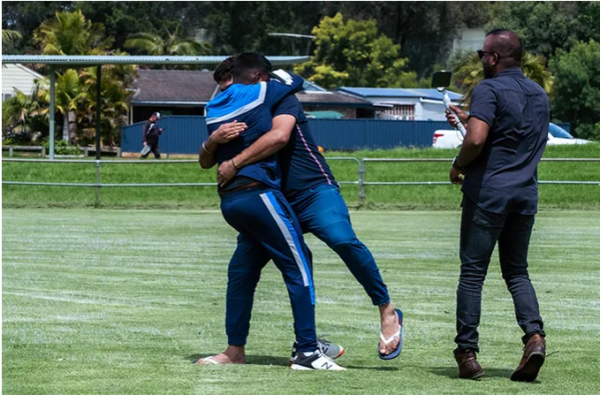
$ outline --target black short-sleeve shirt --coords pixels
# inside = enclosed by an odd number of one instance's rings
[[[471,100],[470,117],[475,117],[487,123],[491,127],[482,152],[467,168],[462,188],[463,192],[481,208],[488,211],[501,214],[512,213],[531,215],[537,213],[538,197],[537,166],[541,158],[548,138],[549,119],[549,102],[546,92],[537,84],[526,77],[520,68],[516,67],[499,72],[494,78],[484,80],[474,89]]]

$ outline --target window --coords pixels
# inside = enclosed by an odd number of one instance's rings
[[[415,105],[393,105],[393,107],[384,110],[383,113],[384,114],[391,116],[396,119],[403,120],[415,120]]]
[[[8,100],[9,99],[15,95],[8,93],[10,94],[7,94],[3,93],[2,96],[2,101]]]

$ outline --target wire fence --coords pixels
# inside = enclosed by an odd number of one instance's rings
[[[96,206],[100,206],[100,188],[162,187],[216,187],[217,183],[101,183],[101,165],[114,165],[125,164],[129,165],[140,164],[150,165],[199,163],[197,160],[108,160],[46,159],[3,158],[3,162],[60,164],[58,163],[77,164],[94,164],[96,171],[96,180],[92,183],[37,182],[23,181],[2,181],[2,185],[43,186],[74,187],[86,187],[95,188],[96,198],[95,202]],[[366,180],[366,163],[415,163],[442,162],[451,163],[453,159],[439,158],[364,158],[360,159],[355,157],[327,157],[327,161],[352,161],[357,163],[357,179],[349,181],[338,181],[339,184],[349,184],[358,186],[358,207],[363,207],[366,199],[365,186],[403,186],[426,185],[451,185],[451,181],[393,181],[379,182]],[[600,180],[595,181],[557,180],[540,180],[538,184],[575,185],[593,185],[600,186]],[[593,162],[600,163],[600,158],[543,158],[542,162]]]

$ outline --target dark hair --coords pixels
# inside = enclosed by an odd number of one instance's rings
[[[231,56],[226,59],[218,65],[214,72],[213,77],[215,81],[219,84],[225,81],[229,80],[234,76],[232,74],[235,61],[235,57]]]
[[[495,29],[490,31],[486,35],[486,37],[491,36],[489,35],[496,36],[504,35],[510,38],[507,40],[497,41],[494,45],[494,51],[498,52],[499,55],[504,58],[510,58],[520,63],[522,58],[523,52],[523,44],[521,38],[517,34],[510,30],[504,29]],[[519,43],[516,45],[515,41]]]
[[[239,79],[248,81],[252,79],[253,73],[262,72],[269,75],[272,71],[272,67],[271,63],[264,55],[253,52],[248,52],[235,56],[235,59],[233,69],[233,75],[234,79]]]

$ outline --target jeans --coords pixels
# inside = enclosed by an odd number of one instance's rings
[[[380,272],[373,256],[369,250],[357,237],[353,229],[347,207],[338,187],[331,185],[322,185],[307,191],[289,203],[297,217],[301,227],[304,233],[311,233],[324,242],[337,253],[357,280],[363,287],[374,305],[378,306],[390,303],[390,299],[387,288],[382,279]]]
[[[477,326],[480,321],[482,288],[493,251],[497,241],[499,247],[500,265],[503,278],[513,299],[517,322],[525,334],[522,339],[525,344],[536,333],[544,336],[542,319],[540,315],[538,301],[527,271],[527,254],[535,216],[514,213],[498,214],[486,211],[477,206],[472,200],[465,196],[463,200],[463,207],[461,224],[460,247],[461,270],[457,294],[457,334],[455,341],[459,349],[468,349],[479,352]]]

